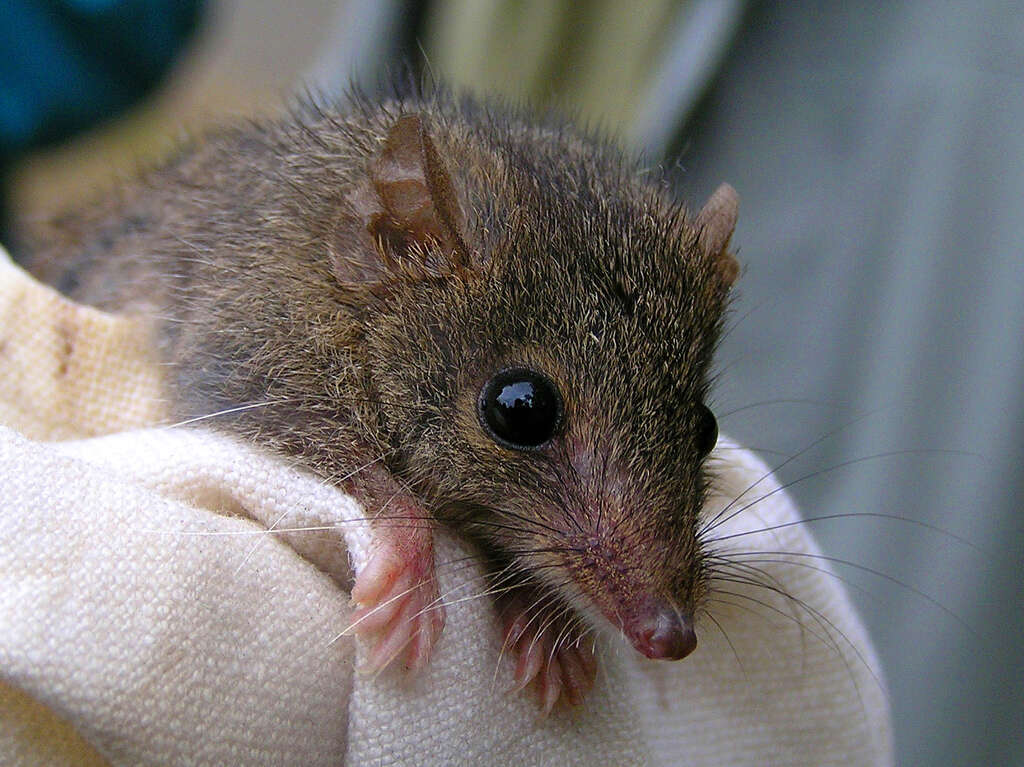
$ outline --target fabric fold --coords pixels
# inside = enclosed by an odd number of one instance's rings
[[[843,591],[824,563],[786,494],[756,456],[722,439],[714,455],[717,480],[708,518],[729,507],[707,544],[734,564],[721,572],[693,656],[678,663],[646,661],[610,631],[599,636],[597,685],[582,707],[559,707],[545,720],[530,695],[502,693],[512,680],[512,660],[503,654],[498,622],[470,544],[438,529],[436,555],[448,622],[428,669],[412,680],[391,669],[375,677],[355,672],[361,649],[348,635],[349,583],[366,556],[370,531],[357,502],[291,462],[218,433],[211,426],[128,429],[124,417],[104,423],[95,412],[124,413],[128,404],[160,401],[144,343],[110,345],[72,381],[60,383],[53,348],[38,339],[59,336],[52,323],[105,322],[114,335],[126,333],[126,321],[71,304],[0,260],[0,419],[16,428],[0,428],[0,708],[0,762],[32,765],[46,752],[55,763],[165,764],[532,765],[699,765],[726,764],[883,765],[892,763],[888,709],[873,650]],[[47,420],[83,412],[76,396],[103,406],[55,428]],[[38,399],[60,389],[66,405],[54,410]],[[75,348],[69,356],[95,354],[100,335]],[[127,370],[141,371],[129,388]]]

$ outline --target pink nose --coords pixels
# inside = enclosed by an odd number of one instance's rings
[[[634,625],[626,628],[626,633],[636,650],[648,658],[668,660],[678,660],[687,656],[695,649],[697,642],[696,635],[690,621],[668,606],[646,610],[636,620]]]

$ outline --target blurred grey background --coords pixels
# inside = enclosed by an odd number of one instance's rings
[[[201,37],[166,89],[125,121],[16,167],[11,206],[35,213],[63,204],[133,164],[123,159],[164,151],[174,126],[275,108],[299,82],[340,97],[351,81],[373,87],[398,60],[460,87],[564,106],[657,161],[678,165],[679,189],[696,206],[725,179],[741,193],[740,224],[733,240],[745,269],[728,335],[719,354],[720,381],[713,401],[725,430],[776,464],[807,517],[847,515],[810,523],[871,630],[888,679],[900,765],[1024,765],[1024,470],[1024,4],[1017,2],[809,2],[533,0],[517,3],[296,0],[214,2]]]

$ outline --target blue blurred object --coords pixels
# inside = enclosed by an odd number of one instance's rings
[[[128,108],[158,84],[194,31],[203,9],[204,0],[4,0],[0,8],[0,143],[0,169],[9,164],[17,153],[64,139]]]

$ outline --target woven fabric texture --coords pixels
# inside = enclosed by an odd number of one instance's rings
[[[361,647],[343,634],[350,612],[347,589],[366,555],[370,534],[355,500],[284,460],[206,429],[162,427],[158,372],[142,333],[128,321],[73,304],[30,279],[0,254],[0,424],[0,614],[0,759],[4,764],[463,765],[884,765],[892,762],[886,695],[871,645],[835,578],[814,557],[818,552],[789,500],[756,456],[721,439],[715,455],[718,480],[706,513],[713,514],[739,496],[762,499],[718,528],[718,548],[758,559],[767,589],[733,584],[708,606],[714,619],[699,623],[699,649],[683,663],[645,661],[610,632],[599,639],[600,670],[595,688],[581,708],[560,707],[543,720],[531,696],[502,694],[513,676],[490,600],[471,598],[486,589],[479,569],[464,566],[468,545],[439,530],[437,556],[449,620],[429,668],[413,681],[389,671],[372,678],[356,672]]]

